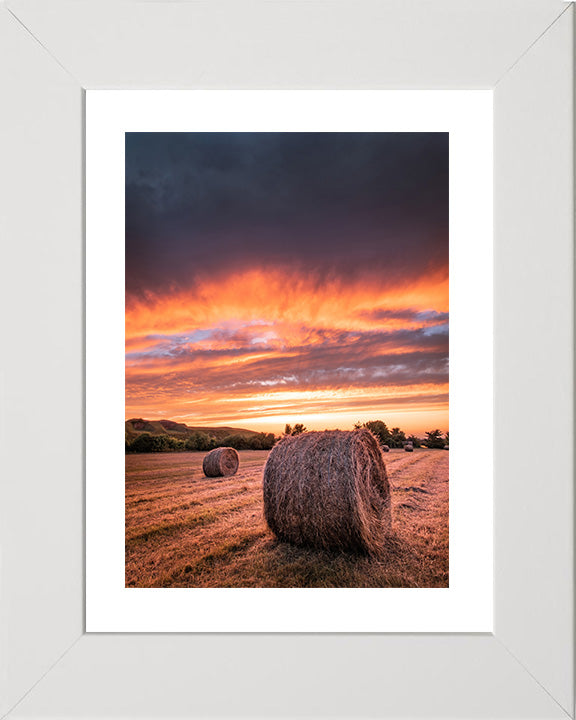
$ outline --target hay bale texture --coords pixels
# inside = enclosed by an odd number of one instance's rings
[[[281,540],[299,545],[327,549],[353,550],[375,554],[381,551],[391,527],[391,507],[390,488],[382,453],[378,442],[369,430],[363,429],[351,431],[337,431],[311,432],[285,437],[271,450],[265,466],[263,484],[265,518],[272,532]]]
[[[239,463],[239,457],[238,453],[234,448],[228,447],[220,447],[211,451],[204,457],[203,464],[203,470],[205,475],[209,477],[214,477],[234,475],[238,469]]]
[[[413,452],[413,445],[410,443],[406,443],[404,447],[404,450],[407,452]]]
[[[382,445],[382,451],[385,452],[389,452],[390,450],[389,446],[387,445]]]

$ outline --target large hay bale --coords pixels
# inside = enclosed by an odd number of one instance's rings
[[[407,452],[413,452],[413,445],[410,443],[406,443],[404,447],[404,450]]]
[[[383,452],[389,452],[390,450],[389,446],[387,445],[382,445],[381,447]]]
[[[209,477],[214,477],[234,475],[238,469],[239,463],[239,457],[238,453],[234,448],[228,447],[220,447],[209,452],[203,459],[203,470],[205,475]]]
[[[265,466],[263,484],[265,518],[271,530],[279,539],[300,545],[331,549],[350,549],[376,554],[382,549],[391,525],[391,509],[390,488],[382,453],[378,442],[369,430],[363,429],[351,431],[338,431],[310,432],[295,436],[286,436],[271,450]]]

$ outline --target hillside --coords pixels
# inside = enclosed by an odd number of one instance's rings
[[[232,435],[241,435],[245,437],[250,437],[259,434],[254,431],[246,429],[229,427],[211,427],[189,426],[169,420],[148,420],[140,418],[125,420],[125,428],[126,438],[131,441],[144,432],[154,436],[168,436],[183,440],[187,439],[197,433],[203,433],[213,438],[218,441]]]

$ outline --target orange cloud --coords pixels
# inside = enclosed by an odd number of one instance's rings
[[[221,278],[217,282],[196,280],[193,290],[160,296],[151,295],[144,300],[130,300],[126,312],[126,337],[128,342],[157,333],[173,334],[185,332],[191,328],[201,329],[229,319],[240,321],[266,320],[271,323],[278,322],[309,325],[317,327],[362,329],[375,326],[368,313],[376,307],[384,307],[390,310],[410,308],[431,309],[441,312],[448,312],[448,278],[446,270],[439,271],[408,286],[402,283],[391,285],[377,276],[367,276],[354,283],[337,278],[324,278],[320,283],[317,277],[282,271],[253,269]],[[398,321],[390,320],[392,326]]]
[[[320,281],[312,275],[254,269],[214,280],[208,278],[186,291],[128,301],[126,312],[126,417],[166,417],[198,425],[238,425],[279,432],[285,422],[304,422],[311,428],[346,426],[377,417],[413,432],[422,432],[431,424],[448,430],[447,337],[448,282],[446,271],[439,271],[410,284],[385,282],[373,274],[354,282],[328,277]]]

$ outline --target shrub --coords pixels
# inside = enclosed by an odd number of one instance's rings
[[[424,442],[427,448],[436,449],[443,449],[446,444],[446,442],[442,435],[442,432],[438,429],[434,429],[436,430],[426,432],[426,438]]]

